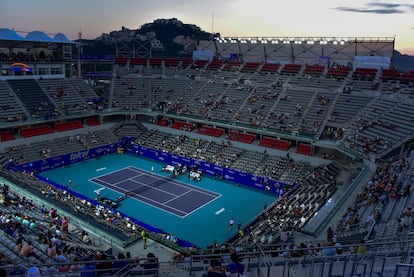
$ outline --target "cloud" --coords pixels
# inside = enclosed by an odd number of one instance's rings
[[[388,14],[403,13],[403,11],[396,9],[375,9],[361,8],[343,7],[336,7],[335,9],[339,11],[345,12],[364,13],[369,13],[384,14]]]
[[[365,4],[365,6],[361,7],[337,7],[333,8],[335,9],[342,12],[364,13],[385,14],[398,14],[410,12],[414,11],[414,5],[412,4],[393,3],[387,2],[370,2]]]

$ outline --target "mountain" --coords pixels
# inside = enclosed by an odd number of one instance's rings
[[[138,29],[131,29],[123,27],[119,30],[105,33],[93,40],[81,40],[84,45],[83,50],[83,54],[94,55],[114,55],[116,52],[116,40],[121,41],[120,46],[132,49],[140,46],[133,46],[133,42],[139,42],[141,49],[145,50],[151,46],[152,52],[152,57],[178,57],[180,56],[191,57],[198,40],[205,40],[212,39],[213,34],[204,31],[196,25],[190,24],[186,24],[175,18],[169,19],[157,19],[150,23],[144,24]],[[404,55],[394,50],[393,67],[402,72],[414,70],[414,56]],[[144,50],[141,54],[145,54]]]
[[[414,56],[407,55],[405,54],[401,54],[400,52],[396,51],[394,51],[393,63],[395,68],[399,71],[401,72],[405,72],[409,71],[414,70]]]
[[[159,19],[155,20],[151,23],[144,24],[138,29],[129,29],[124,27],[120,30],[108,33],[104,33],[94,40],[81,40],[84,44],[83,53],[93,55],[114,55],[116,51],[116,41],[121,40],[120,46],[132,49],[140,47],[135,42],[135,46],[132,45],[134,41],[141,45],[142,50],[151,46],[152,52],[152,57],[165,57],[192,56],[192,52],[195,48],[197,40],[205,40],[213,38],[211,34],[202,30],[197,26],[190,24],[186,24],[175,18],[170,19]]]

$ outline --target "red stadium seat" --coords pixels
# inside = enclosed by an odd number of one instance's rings
[[[115,64],[120,65],[126,65],[128,63],[128,59],[125,57],[116,57],[115,60]]]
[[[58,132],[71,130],[83,128],[83,126],[81,122],[79,121],[72,121],[70,122],[54,123],[53,126],[54,129],[58,131]]]
[[[375,68],[356,68],[353,73],[352,76],[352,78],[357,79],[369,80],[373,80],[376,76],[377,73],[377,69]]]
[[[206,126],[208,125],[204,125],[199,128],[198,127],[197,133],[206,135],[215,137],[219,137],[223,135],[225,131],[224,130],[224,129],[214,127]]]
[[[330,67],[328,70],[327,76],[334,77],[344,77],[348,76],[348,75],[350,71],[350,67],[348,66],[333,66],[335,67]]]
[[[144,65],[144,67],[147,63],[147,59],[143,58],[131,58],[130,63],[130,65]]]
[[[305,74],[314,75],[322,75],[325,69],[325,66],[321,65],[306,65],[303,73]]]
[[[229,134],[229,139],[232,140],[241,142],[250,144],[254,142],[256,138],[256,135],[247,133],[240,133],[236,131],[230,131]]]
[[[217,69],[221,68],[221,67],[224,63],[224,61],[220,60],[215,60],[211,61],[208,65],[207,68],[212,69]]]
[[[89,126],[95,126],[100,125],[100,121],[98,119],[92,118],[88,118],[90,119],[86,119],[85,123]]]
[[[401,82],[406,83],[414,81],[414,70],[407,72],[401,75]]]
[[[384,69],[382,70],[381,79],[385,81],[390,80],[399,80],[400,78],[400,74],[397,70],[393,69]]]
[[[305,155],[309,155],[309,157],[312,153],[312,148],[310,144],[303,143],[299,143],[299,144],[296,150],[296,153]]]
[[[281,71],[281,73],[296,74],[300,72],[302,65],[300,64],[285,64]]]
[[[248,62],[244,64],[241,69],[242,72],[253,72],[257,71],[259,67],[262,64],[259,62]]]
[[[207,60],[197,60],[196,62],[195,60],[191,67],[192,68],[196,69],[197,68],[204,68],[208,62]]]
[[[180,121],[176,121],[171,125],[171,129],[172,128],[180,130],[192,131],[195,128],[194,124],[186,122]]]
[[[20,130],[20,135],[23,137],[31,137],[41,135],[50,134],[54,132],[54,129],[49,126],[45,125],[43,125],[41,126],[31,127],[23,129]]]
[[[276,72],[278,71],[281,65],[279,64],[265,63],[267,64],[264,64],[260,71],[263,72],[272,72],[270,73]]]
[[[0,141],[7,141],[14,140],[15,138],[14,134],[8,131],[4,131],[0,132]]]

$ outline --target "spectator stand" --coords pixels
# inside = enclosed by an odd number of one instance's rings
[[[16,94],[15,94],[10,86],[4,81],[0,81],[0,120],[3,124],[16,123],[24,121],[30,118],[30,114],[26,110]]]
[[[55,122],[53,125],[53,128],[57,131],[59,132],[83,128],[83,124],[78,120],[74,120],[76,121],[59,122]]]
[[[252,144],[255,140],[257,135],[233,130],[231,130],[230,129],[228,138],[231,140],[237,141],[249,144]]]
[[[39,125],[41,126],[37,126],[20,129],[20,135],[23,137],[30,137],[48,134],[50,134],[54,132],[54,129],[51,127],[47,125]]]
[[[91,126],[97,126],[101,124],[100,120],[97,118],[87,118],[85,121],[86,125]]]
[[[176,121],[171,125],[171,129],[172,128],[176,129],[190,132],[194,130],[196,126],[192,123],[188,122]]]
[[[10,131],[6,130],[2,131],[0,131],[0,142],[8,141],[16,139],[15,135]]]
[[[225,132],[225,130],[221,128],[213,127],[206,125],[202,125],[197,129],[197,133],[199,134],[211,136],[216,137],[221,137]]]

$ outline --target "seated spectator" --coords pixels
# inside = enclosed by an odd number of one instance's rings
[[[139,266],[135,267],[131,270],[132,273],[136,275],[145,274],[158,274],[159,263],[158,259],[153,253],[149,252],[147,255],[147,259]]]
[[[365,240],[361,240],[360,243],[360,244],[357,248],[356,253],[359,254],[364,254],[366,253],[366,249]]]
[[[331,242],[327,242],[322,249],[321,254],[323,256],[334,256],[336,253],[336,249],[337,248],[333,247],[333,243]]]
[[[23,238],[20,236],[19,236],[16,241],[15,250],[18,253],[20,253],[21,250],[23,245]]]
[[[27,241],[22,247],[20,251],[20,254],[25,257],[33,256],[37,258],[37,255],[34,253],[32,243],[31,241]]]
[[[102,262],[97,263],[96,266],[97,276],[100,276],[101,274],[105,275],[107,273],[112,271],[112,262],[108,261],[108,258],[106,254],[104,253],[101,254],[96,256],[96,260],[100,260]]]
[[[46,250],[46,254],[50,257],[54,258],[56,255],[56,247],[51,243],[49,243],[47,248]]]
[[[245,269],[245,265],[241,263],[237,263],[231,262],[233,263],[228,264],[225,270],[225,275],[228,277],[245,277],[244,272]]]
[[[35,266],[28,268],[26,273],[26,277],[37,277],[41,276],[39,268]]]
[[[77,272],[81,270],[82,269],[82,265],[79,263],[77,262],[79,262],[79,258],[77,257],[76,256],[73,260],[74,263],[70,265],[69,272]]]
[[[343,249],[342,245],[338,242],[336,243],[334,244],[336,245],[334,245],[336,249],[336,254],[339,255],[343,254]]]
[[[212,260],[207,270],[207,273],[203,274],[203,277],[224,277],[226,276],[224,268],[222,266],[221,262],[220,262],[216,260]]]
[[[121,273],[125,273],[130,269],[129,262],[125,260],[125,256],[123,253],[119,253],[117,256],[117,260],[113,262],[113,264],[112,266],[115,272]]]
[[[146,270],[148,270],[152,272],[151,269],[154,269],[154,273],[156,269],[156,271],[158,271],[159,265],[158,258],[151,252],[147,254],[147,260],[143,263],[142,267]]]
[[[87,260],[83,266],[81,268],[81,277],[95,277],[95,269],[96,269],[94,265],[92,264]]]

